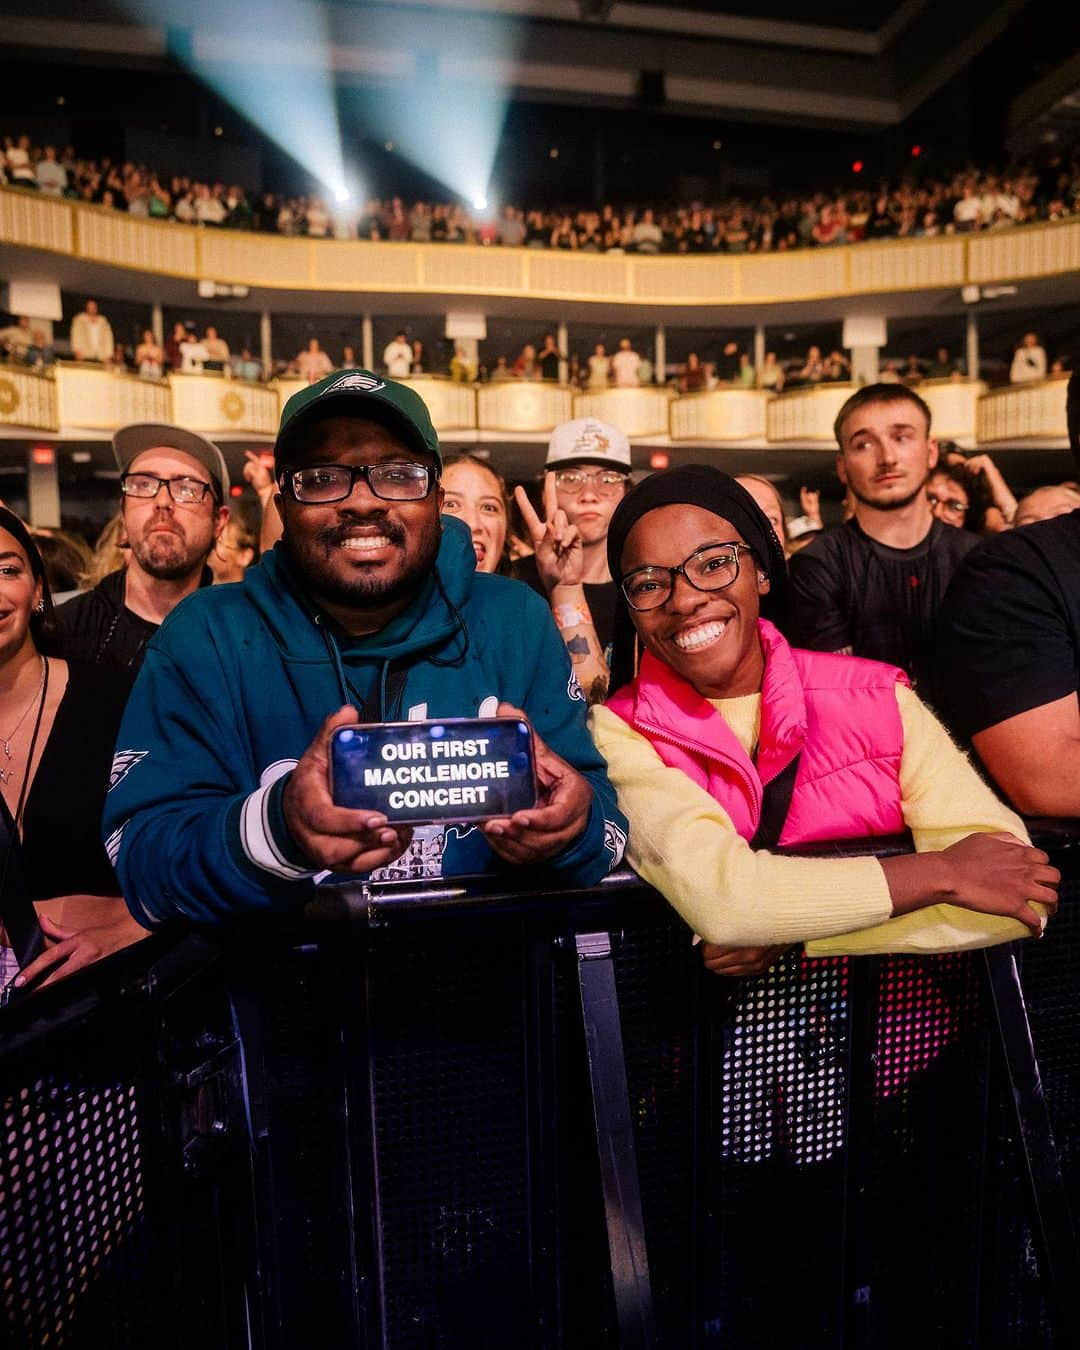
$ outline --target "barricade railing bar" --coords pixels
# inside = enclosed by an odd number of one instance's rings
[[[214,931],[166,931],[0,1012],[0,1343],[17,1347],[392,1347],[723,1347],[727,1348],[1079,1347],[1080,1065],[1080,824],[1035,821],[1035,835],[1064,872],[1060,907],[1045,940],[968,954],[810,959],[793,949],[760,978],[727,980],[705,974],[685,924],[628,870],[589,891],[514,888],[512,879],[326,888],[305,916]],[[901,839],[818,845],[816,853],[894,852],[911,846]]]

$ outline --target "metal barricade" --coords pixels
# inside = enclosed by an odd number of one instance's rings
[[[1048,940],[1013,948],[969,955],[812,960],[791,953],[759,979],[725,980],[703,974],[687,928],[659,898],[628,873],[588,892],[349,889],[325,894],[321,916],[272,930],[254,923],[224,933],[156,937],[0,1014],[0,1091],[5,1142],[0,1184],[0,1343],[16,1346],[385,1347],[734,1347],[1063,1347],[1075,1339],[1077,1162],[1080,1019],[1075,959],[1080,834],[1058,825],[1048,839],[1067,878]]]

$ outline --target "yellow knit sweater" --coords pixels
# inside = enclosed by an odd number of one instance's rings
[[[783,857],[749,849],[720,805],[679,770],[665,765],[648,741],[604,706],[590,710],[590,727],[630,825],[627,861],[674,906],[696,933],[724,946],[754,946],[806,941],[808,954],[947,951],[981,947],[1030,935],[1018,921],[939,904],[891,919],[891,899],[881,863],[874,858],[812,859]],[[944,849],[972,832],[1008,832],[1028,843],[1023,822],[984,784],[937,719],[907,686],[896,686],[904,736],[900,775],[903,814],[918,852]],[[712,702],[751,758],[756,750],[760,724],[760,694]]]

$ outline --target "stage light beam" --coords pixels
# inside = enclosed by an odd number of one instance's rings
[[[349,193],[334,93],[333,64],[324,4],[297,0],[252,0],[241,7],[208,0],[121,0],[122,5],[140,24],[167,32],[170,53],[214,92],[284,150],[339,202]]]

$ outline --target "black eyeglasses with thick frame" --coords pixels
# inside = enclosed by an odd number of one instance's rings
[[[673,594],[677,577],[681,574],[694,589],[707,593],[722,590],[734,584],[739,574],[739,557],[741,552],[753,553],[751,547],[739,540],[703,544],[674,568],[648,565],[633,570],[620,578],[620,589],[629,606],[637,612],[645,612],[662,607]],[[639,588],[653,584],[657,588],[650,592]]]
[[[120,477],[121,494],[142,500],[148,500],[156,498],[162,486],[166,487],[172,500],[182,505],[196,505],[205,500],[207,493],[211,493],[217,501],[218,495],[213,483],[184,475],[168,478],[142,471],[126,471]]]
[[[353,466],[331,463],[309,465],[281,471],[278,480],[282,492],[300,504],[330,504],[350,497],[357,479],[363,479],[373,495],[382,500],[395,501],[417,501],[425,499],[439,480],[438,469],[412,461],[389,461],[368,465]]]

